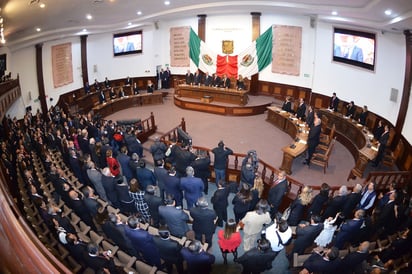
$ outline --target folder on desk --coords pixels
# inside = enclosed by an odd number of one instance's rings
[[[378,151],[378,148],[374,146],[372,146],[371,149],[375,151]]]
[[[306,144],[308,143],[304,140],[299,140],[299,143]]]

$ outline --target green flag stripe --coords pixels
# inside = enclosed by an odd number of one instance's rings
[[[256,39],[256,48],[258,59],[258,71],[262,70],[271,63],[272,59],[272,28],[271,26],[268,30],[264,32],[261,36]]]
[[[189,45],[190,53],[190,57],[197,67],[199,66],[199,62],[200,48],[201,40],[193,30],[191,27],[190,34]]]

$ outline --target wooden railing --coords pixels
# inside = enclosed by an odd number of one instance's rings
[[[151,135],[155,133],[157,129],[157,127],[155,123],[155,119],[153,113],[154,112],[151,112],[150,117],[145,119],[141,121],[142,130],[137,136],[142,143],[144,143],[149,137]]]
[[[365,181],[365,183],[368,182],[373,182],[375,183],[375,187],[379,192],[379,190],[383,191],[387,190],[390,183],[395,182],[397,183],[399,189],[400,188],[405,188],[410,182],[412,178],[412,173],[409,171],[391,171],[385,172],[373,171],[375,172],[370,172],[368,176]]]

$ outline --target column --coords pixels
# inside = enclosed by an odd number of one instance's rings
[[[252,20],[252,41],[256,40],[260,35],[260,19],[261,13],[259,12],[251,12]],[[249,92],[250,94],[255,95],[258,93],[258,84],[259,78],[258,74],[256,74],[251,77],[250,82]]]

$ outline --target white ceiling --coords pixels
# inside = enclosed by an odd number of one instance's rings
[[[88,34],[117,31],[127,28],[128,24],[132,24],[129,28],[140,27],[171,19],[184,18],[192,18],[199,14],[212,15],[216,14],[241,13],[259,12],[263,14],[290,14],[305,15],[315,17],[319,20],[336,24],[353,25],[376,30],[401,32],[407,29],[412,29],[412,0],[300,0],[278,1],[248,1],[216,0],[209,1],[195,0],[170,0],[170,5],[166,6],[162,0],[9,0],[0,0],[1,9],[1,15],[4,19],[4,31],[6,43],[10,48],[14,48],[79,34],[83,29],[87,29]],[[392,10],[392,15],[388,16],[383,12],[388,9]],[[92,20],[86,20],[86,14],[92,14]],[[338,11],[338,16],[332,16],[331,11]],[[40,3],[44,3],[46,8],[40,8]],[[137,11],[141,11],[142,15],[137,15]],[[37,32],[36,28],[41,28],[41,32]]]

